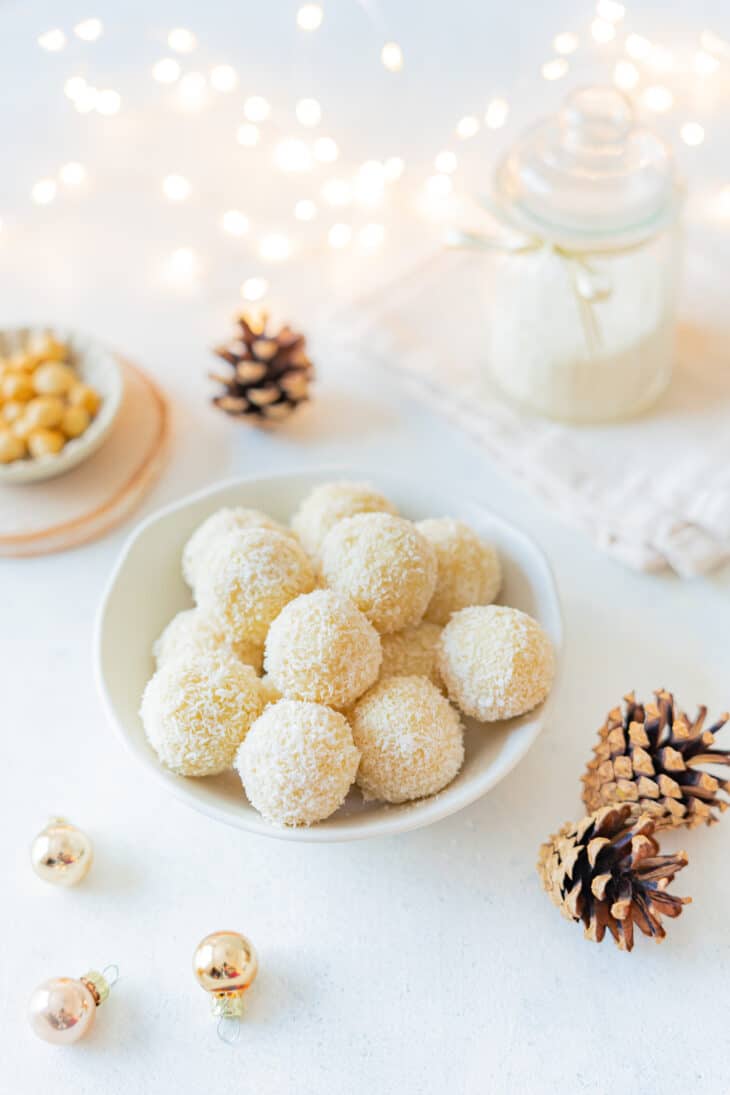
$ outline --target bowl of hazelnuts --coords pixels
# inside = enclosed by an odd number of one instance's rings
[[[121,370],[113,354],[98,342],[74,332],[47,327],[23,327],[0,329],[0,483],[23,483],[51,478],[67,471],[95,452],[108,435],[120,407],[123,387]]]

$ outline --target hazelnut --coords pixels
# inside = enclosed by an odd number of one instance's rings
[[[67,438],[74,438],[79,436],[84,433],[90,422],[90,415],[87,409],[82,406],[70,406],[65,409],[60,425],[61,429]]]
[[[3,379],[1,389],[4,399],[22,402],[26,402],[31,399],[34,393],[31,379],[25,374],[18,372],[7,373]]]
[[[91,416],[97,413],[101,400],[97,391],[89,385],[80,382],[73,385],[69,390],[67,396],[68,403],[72,406],[80,406],[86,409]]]
[[[65,443],[64,435],[58,430],[52,429],[41,428],[31,431],[28,436],[27,443],[30,454],[35,458],[50,454],[56,454],[62,449]]]
[[[57,396],[37,396],[25,405],[25,418],[31,429],[42,427],[55,427],[60,423],[64,415],[65,408],[62,400]]]
[[[33,386],[39,395],[62,395],[75,383],[75,372],[70,366],[57,362],[46,362],[37,368],[32,378]]]
[[[1,416],[4,422],[9,425],[18,419],[24,412],[27,404],[17,400],[8,400],[2,407]]]
[[[0,463],[5,464],[10,463],[23,457],[26,450],[25,442],[9,430],[0,430]]]
[[[68,356],[68,350],[66,346],[49,333],[32,335],[27,348],[28,356],[37,364],[44,362],[64,362]]]

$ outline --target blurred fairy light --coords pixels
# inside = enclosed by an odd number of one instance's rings
[[[700,50],[695,54],[693,66],[697,74],[701,76],[709,76],[715,73],[720,67],[720,61],[713,55],[704,50]]]
[[[381,54],[381,62],[386,69],[391,72],[399,72],[403,67],[404,60],[401,47],[396,42],[388,42],[382,47]]]
[[[349,183],[342,179],[335,178],[329,180],[323,185],[321,193],[324,200],[329,204],[335,206],[345,206],[351,204],[353,197],[352,189]]]
[[[259,255],[264,261],[271,262],[282,262],[288,259],[291,253],[291,245],[288,237],[280,233],[273,233],[264,237],[259,244]]]
[[[574,32],[560,32],[553,39],[553,47],[556,53],[563,55],[569,55],[575,52],[579,45],[579,38]]]
[[[462,139],[468,139],[474,136],[479,130],[480,124],[478,119],[472,115],[468,115],[461,118],[457,124],[456,129],[457,136]]]
[[[361,204],[371,206],[377,205],[382,199],[386,181],[384,166],[379,161],[371,160],[363,163],[359,168],[354,179],[353,190],[355,199]]]
[[[192,186],[188,179],[180,175],[172,174],[165,177],[162,184],[163,195],[171,202],[181,202],[186,200],[190,197],[192,190]]]
[[[97,108],[98,96],[99,94],[96,88],[85,83],[83,87],[77,91],[73,98],[74,107],[78,112],[83,114],[92,112]]]
[[[76,99],[88,87],[86,80],[80,76],[77,76],[68,78],[64,85],[64,94],[72,101]]]
[[[450,176],[443,174],[437,174],[427,178],[425,186],[426,192],[429,198],[436,199],[444,199],[451,195],[453,188],[453,183]]]
[[[300,124],[308,128],[315,127],[320,123],[322,114],[321,107],[318,101],[313,98],[305,98],[298,101],[295,109],[296,117]]]
[[[317,209],[316,205],[312,200],[306,199],[301,199],[295,204],[294,213],[296,219],[303,222],[311,222],[317,217]]]
[[[246,279],[242,284],[240,289],[240,293],[243,299],[249,302],[255,302],[260,300],[267,294],[269,287],[269,283],[265,278],[258,276],[254,276]]]
[[[301,6],[297,13],[297,24],[300,29],[307,31],[313,31],[317,29],[321,26],[323,19],[323,10],[321,4],[312,3],[308,3]]]
[[[256,125],[249,123],[245,123],[238,127],[236,138],[238,143],[245,147],[253,147],[259,142],[259,130]]]
[[[45,178],[38,181],[32,186],[31,193],[31,198],[34,203],[41,205],[50,204],[55,199],[57,192],[57,185],[54,179],[49,178]]]
[[[115,89],[104,89],[99,91],[96,97],[95,110],[102,115],[110,116],[118,113],[121,107],[121,96]]]
[[[176,52],[185,54],[193,52],[197,45],[197,39],[194,33],[185,28],[175,28],[169,32],[167,40],[169,48]]]
[[[258,123],[265,121],[270,116],[271,110],[269,102],[264,98],[260,96],[251,96],[245,100],[243,108],[244,115],[249,122]]]
[[[699,123],[693,122],[688,122],[681,127],[680,134],[682,141],[687,145],[691,147],[699,146],[703,143],[705,136],[704,128]]]
[[[98,40],[101,36],[103,32],[103,25],[100,19],[96,18],[88,18],[80,22],[74,26],[74,32],[77,37],[83,41],[92,42]]]
[[[647,38],[631,32],[627,37],[625,43],[625,50],[629,57],[637,61],[643,61],[648,58],[652,50],[652,44]]]
[[[212,68],[210,74],[210,84],[217,92],[228,93],[234,91],[238,84],[238,76],[236,71],[231,65],[225,64],[219,64]]]
[[[667,87],[660,85],[655,85],[646,88],[641,97],[641,101],[646,108],[656,113],[664,113],[671,109],[674,100],[672,93]]]
[[[721,37],[714,32],[709,30],[704,30],[700,36],[700,43],[703,49],[713,54],[721,57],[730,58],[730,41]]]
[[[334,249],[340,249],[346,247],[351,242],[352,236],[352,230],[351,226],[345,223],[337,223],[332,225],[328,232],[328,242],[330,247]]]
[[[87,175],[85,167],[79,162],[72,161],[63,165],[59,172],[59,178],[64,185],[73,187],[82,185],[86,181]]]
[[[38,45],[43,49],[49,52],[57,52],[63,49],[66,44],[66,36],[60,28],[54,28],[38,36],[37,41]]]
[[[404,160],[400,157],[393,157],[386,159],[383,165],[384,177],[387,183],[393,183],[397,181],[402,177],[405,167]]]
[[[292,173],[311,171],[313,165],[312,156],[309,148],[305,142],[297,138],[288,137],[280,141],[275,148],[274,157],[276,164],[282,171]]]
[[[443,150],[435,156],[434,166],[437,172],[444,174],[451,174],[456,171],[458,163],[456,155],[451,150]]]
[[[638,84],[640,77],[639,69],[630,61],[621,60],[616,63],[613,72],[613,80],[616,86],[620,89],[626,91],[634,89]]]
[[[616,30],[613,23],[603,18],[595,18],[591,24],[591,34],[595,42],[599,44],[606,44],[610,42],[615,38]]]
[[[614,23],[618,23],[624,19],[626,12],[625,6],[615,0],[598,0],[596,7],[597,15],[602,19]]]
[[[336,143],[332,138],[326,137],[321,137],[314,142],[313,151],[315,159],[319,162],[324,163],[333,163],[338,159],[339,153],[339,149]]]
[[[506,100],[502,98],[494,98],[488,103],[484,119],[486,126],[490,129],[495,130],[501,128],[506,122],[509,112],[509,106]]]
[[[385,229],[383,225],[379,223],[368,223],[359,231],[357,239],[359,245],[366,251],[373,251],[382,246],[385,238]]]
[[[225,212],[222,218],[222,226],[225,232],[231,235],[239,237],[246,235],[248,233],[250,225],[249,218],[239,210],[232,209]]]
[[[198,71],[192,71],[184,75],[180,80],[178,86],[178,95],[183,106],[190,109],[197,109],[202,106],[206,96],[207,82],[205,75]]]
[[[168,268],[169,272],[175,279],[186,280],[192,278],[196,272],[198,267],[197,257],[192,248],[186,246],[175,249],[168,258]]]
[[[548,81],[555,81],[560,79],[565,76],[568,70],[568,63],[563,57],[559,57],[547,62],[542,65],[541,72],[544,79]]]
[[[153,77],[158,83],[165,84],[171,84],[175,82],[179,79],[181,72],[181,67],[178,61],[173,58],[162,58],[153,65],[152,72]]]

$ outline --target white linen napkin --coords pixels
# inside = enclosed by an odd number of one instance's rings
[[[730,303],[730,295],[723,293],[714,316],[708,306],[708,271],[713,265],[700,255],[688,263],[690,288],[683,299],[688,316],[680,322],[676,368],[670,389],[655,407],[640,417],[617,424],[578,426],[553,422],[515,408],[485,386],[483,257],[471,253],[438,251],[403,278],[361,301],[340,320],[338,337],[363,360],[374,359],[400,373],[417,395],[463,428],[553,510],[584,530],[596,544],[629,566],[651,572],[668,566],[684,578],[700,574],[730,558],[730,339],[713,325]]]

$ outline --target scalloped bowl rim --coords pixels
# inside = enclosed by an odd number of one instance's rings
[[[202,797],[196,787],[208,781],[176,776],[162,766],[146,741],[138,717],[132,729],[118,711],[106,669],[109,643],[109,612],[134,550],[154,528],[210,499],[211,503],[224,494],[269,485],[274,491],[279,481],[302,483],[302,496],[317,484],[334,478],[372,482],[387,495],[410,490],[406,479],[379,470],[330,465],[260,476],[254,475],[224,479],[162,507],[137,525],[125,542],[107,582],[96,617],[94,636],[94,670],[98,689],[107,717],[125,747],[154,779],[190,807],[228,825],[267,837],[296,841],[322,843],[385,836],[421,828],[445,818],[478,800],[509,774],[524,757],[542,731],[553,702],[561,660],[563,625],[557,588],[549,561],[532,537],[479,502],[449,492],[452,512],[467,509],[480,513],[503,539],[519,546],[531,563],[531,577],[539,594],[541,611],[538,617],[555,645],[556,677],[549,697],[531,713],[498,726],[507,728],[507,741],[519,726],[519,746],[463,781],[464,768],[451,784],[434,796],[398,806],[378,803],[345,824],[335,824],[341,812],[310,827],[282,828],[271,825],[248,804],[241,790],[241,802],[236,808]],[[229,504],[252,505],[256,504],[243,498],[219,501],[209,512]],[[441,484],[429,488],[439,494]],[[174,565],[179,569],[177,553]]]

